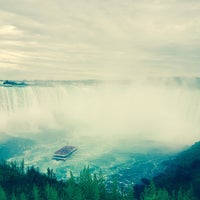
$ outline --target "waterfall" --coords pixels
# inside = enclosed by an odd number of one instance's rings
[[[7,132],[11,134],[26,132],[36,132],[42,127],[53,129],[72,130],[79,134],[103,136],[107,136],[119,138],[124,137],[129,137],[162,140],[172,141],[178,138],[184,142],[198,139],[200,119],[200,92],[199,88],[182,85],[168,85],[162,82],[155,82],[150,81],[138,84],[110,83],[84,83],[80,82],[72,84],[68,82],[53,82],[53,84],[48,84],[44,81],[39,84],[31,83],[24,87],[19,87],[15,86],[11,87],[0,86],[0,132]]]

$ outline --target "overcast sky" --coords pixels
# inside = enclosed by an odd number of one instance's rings
[[[0,0],[0,79],[126,79],[130,79],[139,76],[148,75],[175,76],[179,75],[184,76],[200,76],[200,0],[43,0]]]

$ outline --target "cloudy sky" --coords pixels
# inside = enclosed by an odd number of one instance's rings
[[[156,75],[167,76],[171,75],[192,76],[200,76],[200,0],[194,0],[102,0],[0,0],[0,79],[126,79],[130,79],[140,75]]]

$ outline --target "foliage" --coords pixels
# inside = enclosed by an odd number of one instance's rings
[[[22,163],[18,164],[15,162],[10,163],[4,162],[0,163],[0,200],[135,200],[179,200],[195,200],[193,193],[193,188],[191,187],[187,189],[181,188],[177,190],[171,191],[163,187],[161,188],[152,182],[146,187],[142,193],[139,198],[134,197],[133,185],[120,187],[120,185],[117,179],[106,181],[101,170],[96,174],[91,174],[89,166],[84,168],[80,173],[80,177],[75,177],[71,171],[70,176],[67,181],[61,181],[57,180],[53,170],[48,169],[46,174],[42,173],[37,169],[33,167],[28,167],[27,171],[24,168],[24,160]]]
[[[194,199],[194,195],[197,199],[200,199],[200,192],[199,188],[200,182],[200,156],[199,158],[200,152],[200,142],[196,142],[195,144],[188,148],[184,151],[180,153],[172,160],[168,162],[165,171],[161,174],[155,177],[154,178],[153,180],[156,186],[157,187],[164,188],[172,194],[173,189],[176,194],[178,195],[177,198],[179,200],[184,200],[183,195],[186,199],[190,199],[190,200]]]
[[[6,195],[4,190],[0,185],[0,199],[2,200],[6,200]]]

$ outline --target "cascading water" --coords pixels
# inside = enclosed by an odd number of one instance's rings
[[[6,87],[2,84],[0,88],[0,130],[1,134],[5,133],[10,135],[23,137],[33,139],[38,144],[14,159],[20,159],[25,158],[27,164],[31,164],[38,165],[43,171],[48,167],[54,168],[60,177],[64,177],[68,168],[78,172],[85,164],[89,164],[95,168],[101,167],[108,171],[118,172],[124,169],[130,168],[135,164],[137,167],[136,153],[146,152],[144,150],[149,148],[149,141],[156,142],[161,146],[164,144],[173,147],[178,143],[181,145],[189,144],[199,139],[200,105],[200,90],[196,87],[185,85],[154,83],[150,81],[129,83],[95,82],[69,82],[63,81],[55,82],[42,82],[27,82],[27,85],[22,87],[16,86],[10,87]],[[53,152],[66,144],[74,145],[78,147],[79,151],[66,162],[63,163],[50,160]],[[158,160],[162,159],[158,156]]]

